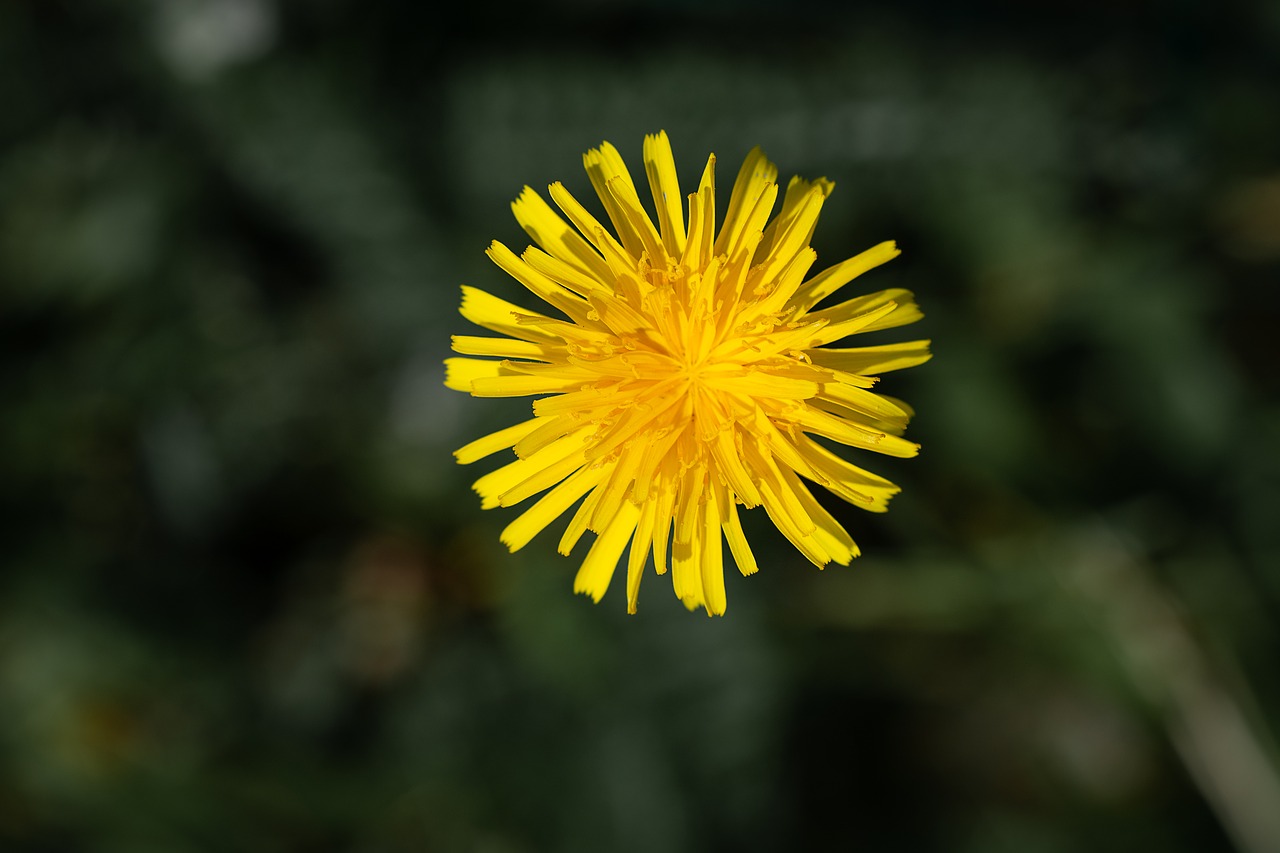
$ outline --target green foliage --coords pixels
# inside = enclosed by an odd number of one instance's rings
[[[828,4],[754,5],[752,14],[650,3],[461,10],[448,22],[426,4],[185,0],[171,3],[12,3],[0,8],[0,528],[0,844],[5,850],[168,851],[901,850],[1000,851],[1271,850],[1280,845],[1280,695],[1273,669],[1280,642],[1280,404],[1275,341],[1280,243],[1278,17],[1260,8],[1170,10],[1157,29],[1137,10],[1064,6],[1042,18],[983,3],[964,13],[921,1],[866,20]],[[560,180],[586,198],[579,153],[607,138],[634,160],[644,132],[669,131],[685,184],[694,184],[708,150],[730,164],[759,143],[783,171],[837,182],[813,242],[823,265],[890,238],[905,251],[864,285],[914,289],[936,358],[881,385],[915,406],[920,459],[869,462],[905,488],[884,517],[829,502],[867,556],[817,574],[767,526],[746,518],[764,572],[730,580],[728,615],[719,621],[684,612],[664,578],[647,577],[637,617],[613,594],[597,607],[569,592],[576,561],[557,557],[550,532],[513,557],[496,540],[511,511],[482,512],[451,450],[520,412],[528,401],[467,401],[441,384],[461,283],[529,303],[482,254],[490,238],[524,246],[507,206],[523,186]]]

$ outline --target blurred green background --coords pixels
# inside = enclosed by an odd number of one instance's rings
[[[1280,524],[1280,294],[1280,6],[1274,3],[903,3],[873,11],[832,3],[567,2],[510,7],[340,0],[12,0],[0,6],[0,837],[4,851],[847,851],[1280,851]],[[881,385],[916,406],[919,459],[857,458],[905,487],[886,517],[825,500],[864,548],[854,566],[817,572],[755,513],[747,517],[762,573],[730,578],[725,619],[686,613],[663,578],[648,576],[632,618],[619,582],[598,607],[570,592],[578,560],[557,557],[553,532],[512,557],[496,538],[515,511],[482,512],[468,484],[493,461],[459,469],[449,452],[527,410],[528,401],[473,400],[442,388],[449,334],[470,332],[455,310],[462,282],[531,304],[482,254],[490,238],[526,245],[508,205],[522,187],[560,179],[585,199],[581,152],[607,138],[638,168],[643,133],[669,131],[683,182],[692,185],[713,150],[726,188],[748,148],[761,144],[782,172],[836,181],[814,240],[822,266],[892,238],[905,252],[854,288],[913,288],[927,319],[888,338],[932,337],[936,358]]]

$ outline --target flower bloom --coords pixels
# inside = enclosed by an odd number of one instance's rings
[[[464,464],[513,448],[516,459],[474,482],[484,508],[515,505],[546,492],[502,531],[501,539],[514,553],[581,499],[561,537],[558,550],[567,556],[586,530],[597,534],[576,576],[574,590],[600,600],[626,550],[628,611],[634,613],[643,571],[651,551],[658,575],[671,571],[675,593],[686,605],[718,616],[726,610],[723,541],[743,576],[758,570],[737,509],[761,506],[778,529],[814,564],[847,563],[860,552],[851,536],[811,494],[805,479],[864,509],[881,513],[899,487],[844,460],[818,439],[899,457],[915,456],[919,446],[900,437],[912,412],[904,402],[872,392],[878,374],[923,363],[930,357],[927,340],[851,348],[827,347],[849,336],[911,323],[922,316],[909,291],[891,288],[815,310],[815,306],[859,275],[900,254],[891,241],[809,276],[817,255],[808,244],[832,182],[791,179],[776,218],[777,170],[757,148],[746,157],[717,230],[713,154],[685,211],[666,132],[644,138],[643,161],[657,216],[652,220],[618,151],[607,142],[584,155],[585,168],[613,228],[609,231],[558,182],[548,188],[560,214],[528,186],[512,204],[516,218],[536,244],[519,255],[495,240],[486,253],[499,267],[564,316],[559,318],[527,310],[465,285],[460,314],[501,337],[454,335],[452,349],[469,357],[446,359],[446,386],[480,397],[535,396],[531,418],[471,442],[454,454]]]

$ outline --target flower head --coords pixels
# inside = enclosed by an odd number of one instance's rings
[[[859,275],[900,254],[888,241],[809,277],[817,253],[808,245],[831,181],[791,179],[776,217],[777,169],[757,148],[748,155],[736,179],[718,231],[713,154],[685,209],[666,132],[644,139],[644,171],[657,213],[654,224],[618,151],[607,142],[583,156],[586,169],[612,226],[610,232],[557,181],[548,190],[560,214],[528,186],[512,205],[517,219],[536,244],[519,255],[495,240],[487,254],[505,271],[564,317],[531,312],[475,288],[463,286],[462,316],[501,337],[454,335],[453,350],[471,357],[446,359],[447,386],[480,397],[535,396],[532,418],[471,442],[454,454],[464,464],[513,448],[517,459],[475,481],[484,507],[512,506],[546,492],[506,527],[500,538],[514,552],[581,500],[559,539],[559,552],[567,555],[588,529],[597,535],[576,576],[574,589],[599,601],[626,551],[628,611],[635,612],[639,586],[650,551],[659,576],[670,570],[676,595],[689,607],[721,615],[726,608],[723,541],[743,576],[758,570],[740,522],[739,508],[762,507],[779,530],[814,564],[847,563],[860,552],[851,537],[810,492],[805,479],[864,509],[881,513],[898,487],[852,464],[817,439],[900,457],[915,456],[919,446],[900,437],[912,412],[903,402],[872,392],[879,374],[928,360],[928,340],[852,348],[827,347],[853,334],[900,326],[922,317],[909,291],[888,289],[815,310],[815,306]]]

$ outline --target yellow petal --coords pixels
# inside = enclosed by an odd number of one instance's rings
[[[589,303],[573,292],[534,269],[502,243],[495,240],[486,251],[487,255],[501,268],[541,299],[562,311],[578,325],[586,328],[599,327],[590,317],[591,309]]]
[[[720,233],[715,243],[714,250],[716,254],[732,255],[728,247],[737,242],[746,225],[746,218],[756,205],[767,185],[774,186],[774,197],[776,198],[777,167],[766,158],[758,146],[749,152],[740,169],[734,184]]]
[[[526,459],[518,459],[483,476],[474,483],[473,487],[482,498],[484,508],[492,508],[501,505],[500,497],[535,475],[570,458],[578,460],[579,464],[585,464],[582,447],[583,440],[591,427],[585,427],[549,445]]]
[[[453,452],[459,464],[469,464],[499,451],[512,447],[517,444],[525,437],[536,430],[550,419],[544,418],[534,418],[506,428],[473,441]]]
[[[640,515],[640,509],[630,502],[624,502],[609,525],[597,538],[575,577],[574,592],[587,594],[597,603],[604,594],[615,571],[621,555],[632,535]]]
[[[859,317],[864,317],[869,312],[884,306],[893,305],[893,310],[877,317],[873,322],[860,329],[862,331],[871,331],[899,326],[919,320],[923,315],[914,301],[913,293],[904,289],[893,288],[855,298],[831,307],[805,315],[805,320],[829,319],[833,324]]]
[[[593,385],[577,389],[569,392],[535,401],[533,405],[534,413],[539,416],[559,415],[576,413],[581,415],[592,414],[601,406],[612,409],[612,402],[617,394],[618,382],[598,382]]]
[[[655,203],[661,238],[669,258],[679,258],[685,249],[685,232],[681,197],[674,159],[666,131],[661,131],[656,135],[646,135],[644,140],[643,157],[650,187]]]
[[[663,268],[666,264],[666,252],[658,232],[642,206],[634,185],[620,177],[614,177],[607,182],[607,189],[616,201],[619,212],[625,218],[631,229],[639,238],[644,251],[652,265]]]
[[[597,485],[608,471],[608,466],[588,466],[581,468],[550,491],[509,524],[500,535],[500,539],[513,553],[523,547],[539,533],[558,518],[577,500]]]
[[[603,529],[617,511],[619,506],[626,500],[635,476],[635,472],[643,457],[645,449],[641,443],[627,448],[612,467],[612,471],[602,487],[603,494],[593,515],[591,527],[595,529]]]
[[[813,525],[808,532],[798,526],[786,506],[784,497],[779,494],[782,488],[771,482],[761,484],[762,504],[768,515],[780,532],[808,559],[821,569],[830,561],[829,555],[820,547],[811,534],[817,525]],[[793,501],[795,496],[790,496]]]
[[[787,484],[771,455],[760,448],[753,442],[744,442],[744,456],[756,475],[762,503],[777,526],[792,540],[803,540],[811,534],[816,526]]]
[[[803,400],[816,396],[821,388],[818,382],[768,374],[758,370],[749,369],[744,370],[731,368],[732,372],[707,370],[702,375],[702,381],[705,386],[733,393],[773,399],[788,399]]]
[[[540,343],[503,338],[479,336],[453,335],[452,340],[452,349],[457,352],[469,355],[494,356],[504,358],[524,358],[547,360],[547,356],[558,349]]]
[[[778,190],[777,185],[773,183],[766,183],[751,207],[744,215],[739,216],[737,221],[738,229],[726,241],[726,251],[716,253],[724,255],[730,259],[730,265],[738,265],[741,270],[749,270],[751,266],[750,261],[762,237],[764,228],[775,204]],[[722,231],[719,239],[725,239],[726,232]],[[739,289],[738,294],[739,299],[743,295]]]
[[[622,256],[635,258],[608,233],[597,219],[586,210],[559,181],[550,185],[548,191],[553,200],[565,215],[591,244],[603,254],[607,248]],[[609,282],[613,276],[609,273],[601,276],[601,282]],[[634,271],[634,260],[631,266]]]
[[[873,512],[886,511],[889,500],[901,489],[887,480],[850,463],[808,438],[804,438],[796,444],[798,452],[809,462],[810,467],[818,476],[818,482],[838,496],[858,507]]]
[[[621,156],[612,144],[605,142],[597,148],[584,153],[583,162],[594,189],[600,199],[620,241],[630,256],[638,259],[644,250],[644,243],[608,185],[612,179],[617,178],[631,186],[634,195],[634,183]]]
[[[847,565],[853,557],[859,555],[859,549],[847,532],[813,496],[809,490],[793,472],[783,469],[781,472],[790,490],[795,494],[806,513],[815,522],[815,529],[811,535],[821,548],[838,564]]]
[[[772,251],[778,240],[778,235],[790,227],[800,209],[810,193],[815,190],[819,191],[824,199],[830,195],[834,188],[834,184],[822,177],[811,182],[794,175],[788,184],[781,209],[778,216],[765,231],[758,251],[757,262]],[[815,215],[808,225],[808,231],[804,236],[803,245],[807,245],[816,224]]]
[[[735,429],[726,429],[720,433],[712,447],[713,456],[728,485],[741,497],[748,506],[759,505],[760,497],[751,476],[741,461],[739,449],[735,440]]]
[[[474,397],[510,397],[562,393],[574,390],[581,386],[583,380],[579,377],[514,375],[480,376],[472,380],[470,390]],[[446,361],[463,361],[459,359],[450,359]],[[504,362],[492,362],[501,366]]]
[[[582,271],[549,254],[534,247],[528,247],[521,257],[534,270],[574,292],[584,297],[600,289],[610,289],[605,282],[612,279],[612,275],[602,257],[600,259],[603,270],[600,276]]]
[[[627,585],[628,613],[633,614],[637,612],[638,593],[652,542],[652,536],[656,513],[656,503],[647,500],[641,507],[641,514],[630,547],[628,565]]]
[[[704,507],[704,527],[702,533],[701,583],[705,607],[709,615],[723,615],[726,609],[726,601],[721,528],[723,519],[715,496],[715,490],[709,490]]]
[[[455,358],[451,357],[444,360],[446,371],[445,384],[449,389],[473,393],[473,383],[478,379],[496,378],[503,373],[503,362],[499,361],[467,358]]]
[[[838,402],[825,396],[820,396],[807,402],[813,408],[854,424],[861,428],[873,433],[881,433],[900,438],[905,432],[908,422],[908,416],[890,417],[881,417],[868,412],[863,408],[856,408],[846,403]]]
[[[460,313],[472,323],[507,336],[523,340],[558,343],[557,339],[534,324],[520,321],[521,319],[552,322],[550,318],[532,311],[528,311],[479,289],[463,285],[461,289],[463,297]]]
[[[909,417],[908,413],[889,399],[859,387],[839,381],[822,383],[819,397],[836,402],[859,412],[863,412],[877,418],[893,421],[901,421],[904,426]]]
[[[706,479],[705,472],[695,467],[688,470],[681,485],[675,520],[675,543],[682,544],[690,542],[694,536],[700,513],[699,505]]]
[[[638,501],[648,500],[656,483],[656,473],[667,458],[672,448],[684,434],[685,426],[681,424],[680,428],[672,429],[665,433],[654,433],[644,458],[637,472],[635,484],[634,499]]]
[[[655,504],[655,522],[652,549],[656,572],[659,576],[667,572],[667,555],[669,536],[673,523],[673,513],[677,490],[675,483],[659,483]]]
[[[531,472],[524,480],[499,495],[499,504],[504,507],[515,505],[538,493],[548,489],[562,481],[587,463],[582,452],[575,452],[563,459]]]
[[[542,448],[581,427],[581,421],[571,415],[565,415],[539,418],[539,426],[534,430],[521,438],[514,446],[514,450],[518,458],[528,458]]]
[[[799,313],[806,312],[823,299],[832,294],[861,274],[898,256],[900,253],[894,241],[886,241],[853,257],[828,268],[800,287],[788,307]]]
[[[601,292],[591,294],[590,301],[604,325],[618,336],[637,336],[642,335],[652,329],[653,325],[652,321],[621,298]]]
[[[588,454],[590,458],[599,458],[611,453],[638,434],[647,426],[660,418],[671,407],[683,402],[678,394],[668,394],[651,403],[633,406],[620,417],[612,427],[597,433],[598,442],[589,449]],[[636,447],[648,454],[647,442],[637,441]]]
[[[807,193],[790,221],[772,246],[764,246],[762,237],[762,246],[765,256],[762,262],[762,276],[765,281],[771,281],[781,273],[801,251],[808,247],[808,242],[826,196],[820,187],[814,187]]]
[[[874,375],[919,365],[931,359],[928,339],[884,345],[841,349],[829,348],[815,348],[805,352],[814,363],[855,374]]]
[[[582,236],[565,223],[536,191],[526,186],[521,194],[511,205],[517,220],[534,241],[548,253],[564,263],[586,275],[600,278],[608,275],[608,268],[600,256]]]
[[[722,527],[726,539],[730,547],[731,553],[740,572],[744,576],[748,576],[757,572],[759,568],[743,531],[735,503],[731,497],[726,505]]]
[[[685,251],[680,261],[689,269],[701,269],[712,255],[713,245],[716,238],[714,225],[715,215],[714,180],[715,154],[709,156],[700,183],[699,190],[689,196],[689,223]]]
[[[793,469],[813,479],[815,474],[808,462],[799,452],[792,440],[777,427],[764,412],[758,410],[752,424],[754,433],[783,466]]]
[[[907,458],[918,455],[919,445],[888,433],[876,430],[806,405],[793,416],[795,420],[805,431],[826,437],[846,445],[859,447],[892,456]]]
[[[785,304],[791,297],[818,256],[812,248],[804,247],[791,257],[786,266],[780,269],[774,282],[774,267],[763,267],[760,276],[764,285],[771,289],[751,313],[757,316],[773,315],[781,311]]]
[[[819,347],[824,344],[833,342],[852,335],[870,330],[872,326],[897,310],[897,303],[891,301],[872,308],[864,313],[833,322],[826,318],[819,318],[818,324],[826,323],[828,325],[820,325],[817,331],[808,340],[806,347]]]
[[[588,523],[602,494],[602,490],[597,487],[587,495],[570,521],[559,542],[557,549],[560,554],[567,556],[571,551],[588,527]]]
[[[693,610],[705,603],[700,569],[703,547],[702,534],[700,529],[698,534],[685,542],[673,541],[671,549],[671,560],[673,589],[677,597],[688,609]]]

